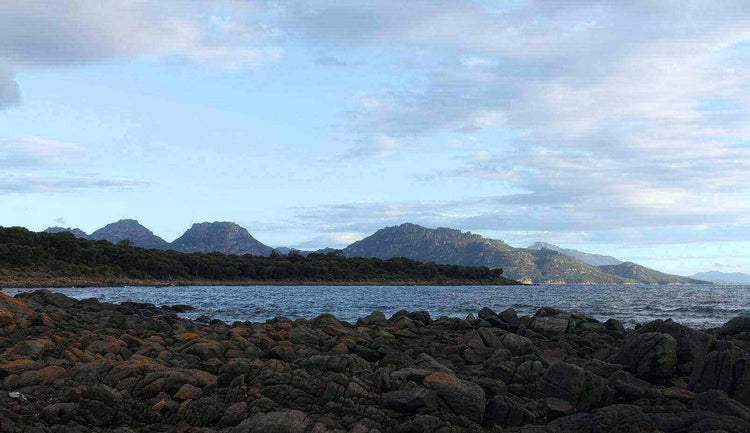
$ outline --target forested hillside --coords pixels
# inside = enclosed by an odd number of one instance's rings
[[[396,258],[385,260],[373,258],[346,258],[334,253],[284,256],[273,254],[269,257],[246,255],[239,256],[216,253],[181,253],[176,251],[147,249],[131,246],[127,240],[115,245],[106,241],[94,241],[77,238],[69,233],[36,233],[23,228],[0,228],[0,286],[23,285],[25,281],[34,282],[67,278],[73,280],[88,279],[94,283],[105,280],[151,280],[176,283],[208,281],[290,283],[345,283],[349,282],[379,284],[511,284],[515,282],[502,276],[502,270],[485,267],[427,264],[404,258]]]

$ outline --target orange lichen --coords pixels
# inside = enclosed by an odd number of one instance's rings
[[[198,337],[198,334],[193,332],[186,332],[184,333],[178,334],[176,337],[178,340],[185,341],[193,339]]]
[[[12,303],[22,307],[29,308],[27,304],[13,297],[7,295],[3,293],[0,293],[0,299],[4,302]]]

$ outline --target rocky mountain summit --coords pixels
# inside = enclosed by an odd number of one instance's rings
[[[218,252],[239,255],[248,254],[268,256],[274,249],[267,246],[258,241],[244,228],[235,223],[227,222],[216,222],[210,223],[196,223],[180,237],[170,244],[170,248],[182,252]]]
[[[89,239],[89,236],[82,230],[77,228],[63,227],[50,227],[46,229],[45,228],[44,233],[55,233],[68,232],[79,238]]]
[[[592,266],[617,265],[623,262],[614,257],[589,253],[573,249],[559,247],[559,246],[545,242],[535,242],[527,248],[536,250],[549,249],[578,259]]]
[[[86,238],[93,240],[105,240],[116,244],[125,240],[129,241],[132,245],[144,248],[153,249],[168,249],[169,243],[154,234],[153,232],[142,225],[138,221],[131,219],[124,219],[107,225],[100,229],[95,231]]]
[[[44,231],[48,233],[69,232],[78,237],[91,240],[104,240],[114,243],[127,239],[134,246],[150,249],[177,250],[183,252],[218,252],[237,255],[250,254],[268,256],[273,249],[263,244],[250,235],[246,229],[234,223],[228,222],[207,222],[195,224],[180,237],[170,244],[143,226],[135,220],[129,219],[125,219],[109,224],[89,235],[77,228],[50,227]]]
[[[512,308],[499,313],[486,308],[466,318],[432,318],[428,312],[399,312],[388,318],[378,311],[351,324],[325,313],[311,320],[278,318],[262,323],[238,322],[228,324],[202,316],[194,321],[179,319],[176,313],[191,310],[185,305],[159,307],[149,304],[105,304],[93,299],[77,300],[47,291],[19,294],[16,298],[0,295],[0,429],[11,432],[149,432],[304,433],[448,433],[505,431],[530,433],[629,432],[639,433],[742,432],[750,431],[750,373],[746,361],[750,353],[750,317],[736,317],[720,328],[702,331],[659,319],[628,331],[614,318],[604,322],[546,307],[529,317],[518,317]]]

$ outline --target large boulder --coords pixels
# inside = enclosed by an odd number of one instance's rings
[[[498,314],[489,308],[484,306],[478,313],[478,317],[488,323],[493,327],[499,328],[505,330],[514,331],[518,328],[520,321],[515,310],[510,308]]]
[[[729,397],[725,391],[719,390],[711,390],[698,394],[693,404],[694,408],[731,416],[737,417],[750,422],[750,409],[739,402]]]
[[[670,334],[654,332],[630,334],[620,349],[620,361],[639,377],[648,380],[659,380],[669,378],[673,375],[677,362],[677,341]]]
[[[481,386],[458,378],[445,372],[436,372],[424,378],[424,385],[436,391],[438,395],[455,414],[464,416],[477,423],[481,423],[483,418],[485,407],[486,399],[484,391]]]
[[[726,323],[718,329],[718,334],[726,336],[733,336],[744,333],[750,331],[750,316],[738,316],[733,318]]]
[[[564,334],[568,331],[570,320],[570,315],[562,313],[551,316],[544,315],[538,317],[534,317],[529,326],[530,329],[538,333],[548,337],[557,336]]]
[[[415,385],[413,386],[407,386],[399,390],[383,393],[381,397],[381,403],[384,407],[397,410],[403,412],[412,412],[424,408],[438,408],[438,399],[436,391]]]
[[[615,392],[604,379],[577,366],[563,362],[557,362],[546,370],[539,383],[540,390],[544,397],[560,399],[567,401],[573,406],[581,410],[585,410],[610,404],[615,399]]]
[[[709,353],[705,360],[694,367],[690,376],[689,383],[690,389],[697,393],[703,392],[715,389],[726,391],[731,397],[745,404],[750,404],[750,366],[744,352],[735,346],[731,346]]]
[[[506,427],[520,426],[535,422],[535,416],[532,412],[525,408],[521,401],[511,396],[495,396],[489,400],[486,406],[485,415],[483,424],[487,427],[499,426]]]
[[[709,353],[716,348],[717,341],[716,337],[704,332],[693,329],[675,322],[671,320],[655,320],[645,325],[636,331],[637,334],[656,332],[669,334],[676,340],[677,348],[677,366],[681,373],[689,374],[694,364],[703,361]]]
[[[309,420],[306,414],[297,410],[284,410],[257,414],[243,421],[232,430],[231,433],[305,433],[309,424]]]

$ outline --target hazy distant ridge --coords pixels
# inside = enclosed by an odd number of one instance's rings
[[[529,246],[528,249],[540,250],[544,248],[556,251],[578,259],[590,265],[594,266],[617,265],[623,263],[615,257],[588,253],[573,249],[563,248],[556,245],[545,242],[536,242]]]
[[[750,284],[750,275],[743,273],[726,273],[718,271],[709,271],[705,272],[699,272],[689,277],[718,283],[735,284]]]

